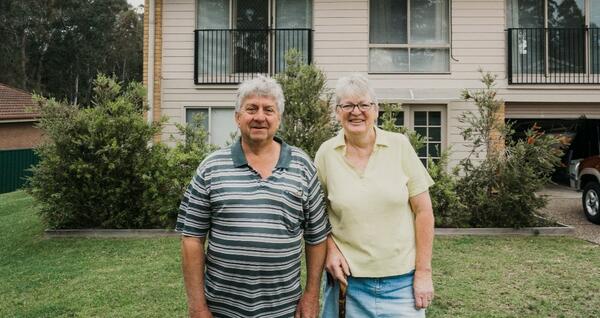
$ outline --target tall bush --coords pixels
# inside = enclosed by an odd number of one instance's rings
[[[275,77],[282,87],[285,98],[285,110],[278,135],[285,141],[290,144],[301,148],[313,158],[320,145],[334,135],[338,128],[333,119],[330,105],[331,95],[326,89],[326,78],[323,72],[314,65],[304,63],[301,54],[296,50],[291,50],[285,55],[286,67],[285,71]]]
[[[180,198],[196,167],[206,154],[214,149],[206,143],[206,131],[180,126],[185,139],[172,148],[151,141],[161,130],[164,119],[148,125],[143,115],[144,88],[139,83],[132,83],[125,90],[112,78],[101,75],[94,82],[94,95],[92,104],[85,108],[65,104],[52,99],[39,98],[42,114],[39,126],[45,131],[48,141],[37,149],[41,161],[33,169],[33,174],[29,181],[29,191],[39,204],[41,216],[50,228],[156,228],[173,227]]]
[[[557,146],[560,142],[555,138],[544,134],[535,127],[527,131],[525,140],[513,141],[511,137],[512,131],[499,117],[503,101],[497,98],[495,88],[495,77],[486,72],[481,79],[486,88],[475,91],[463,90],[463,98],[467,101],[473,101],[477,107],[477,112],[466,112],[461,116],[460,122],[468,124],[462,131],[463,138],[472,144],[470,155],[460,162],[460,166],[464,175],[458,184],[457,190],[461,200],[471,214],[469,225],[477,227],[519,227],[536,225],[535,211],[546,204],[546,198],[534,195],[549,179],[550,174],[559,163],[562,152]],[[486,158],[475,163],[472,158],[481,153],[486,153]]]

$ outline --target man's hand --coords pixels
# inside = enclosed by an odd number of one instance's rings
[[[342,285],[347,285],[347,278],[350,274],[350,270],[347,262],[345,258],[331,237],[328,237],[327,242],[327,255],[325,263],[325,267],[326,271],[332,275],[334,279],[339,281]]]
[[[207,306],[206,308],[202,309],[195,310],[191,308],[189,308],[189,317],[192,318],[213,318],[213,316]]]
[[[414,275],[413,288],[414,295],[415,301],[415,305],[417,309],[427,308],[431,303],[433,299],[434,295],[433,283],[432,279],[432,275],[430,270],[416,270]]]
[[[319,312],[319,294],[310,293],[310,294],[304,293],[300,299],[297,306],[294,318],[318,318]]]

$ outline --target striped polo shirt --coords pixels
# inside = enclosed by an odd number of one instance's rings
[[[249,166],[239,140],[230,147],[219,150],[208,156],[199,166],[185,194],[180,206],[176,229],[187,236],[204,237],[209,234],[206,256],[205,291],[209,307],[215,317],[293,317],[297,303],[301,295],[300,270],[303,237],[306,243],[314,245],[323,242],[330,230],[324,203],[324,198],[314,165],[304,152],[275,138],[281,145],[280,156],[272,175],[263,181],[257,171]]]

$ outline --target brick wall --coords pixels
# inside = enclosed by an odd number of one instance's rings
[[[38,145],[42,139],[42,131],[39,129],[34,127],[32,122],[26,122],[24,123],[0,123],[0,149],[15,149],[32,148]]]

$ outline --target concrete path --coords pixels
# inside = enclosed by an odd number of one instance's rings
[[[539,193],[548,196],[549,200],[547,205],[540,213],[551,220],[575,227],[575,237],[595,243],[600,245],[600,225],[593,224],[587,220],[583,212],[581,199],[582,193],[565,186],[551,184]]]

